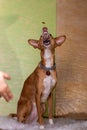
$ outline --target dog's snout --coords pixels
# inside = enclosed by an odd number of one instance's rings
[[[43,27],[42,32],[42,36],[44,40],[48,39],[49,36],[48,29],[47,27]]]
[[[50,44],[51,43],[50,40],[50,34],[48,32],[48,28],[47,27],[43,27],[42,32],[43,44],[46,46]]]
[[[47,27],[43,27],[42,30],[44,32],[48,32],[48,28]]]

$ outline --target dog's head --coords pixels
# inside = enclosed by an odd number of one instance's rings
[[[64,42],[66,40],[66,36],[64,35],[54,38],[53,37],[50,33],[49,35],[48,28],[46,27],[45,26],[42,30],[42,35],[41,35],[39,40],[30,39],[29,38],[28,43],[35,48],[37,48],[41,50],[45,48],[56,48],[57,46],[61,46]]]

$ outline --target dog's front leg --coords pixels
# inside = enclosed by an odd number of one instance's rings
[[[40,98],[40,94],[36,93],[36,102],[38,115],[38,121],[40,125],[40,129],[44,129],[44,125],[42,124],[44,124],[42,116],[41,103]]]
[[[53,121],[52,117],[53,107],[52,94],[51,92],[48,98],[48,114],[49,118],[49,122],[52,126],[54,124]]]

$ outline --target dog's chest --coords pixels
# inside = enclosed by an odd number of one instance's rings
[[[43,81],[44,90],[43,91],[41,99],[41,102],[45,102],[47,99],[53,87],[55,86],[56,80],[50,75],[51,76],[46,76],[46,77]]]

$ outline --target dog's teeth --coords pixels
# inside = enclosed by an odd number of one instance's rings
[[[40,125],[40,129],[43,130],[44,129],[44,125]]]
[[[54,123],[52,119],[49,119],[49,124],[53,125]]]

